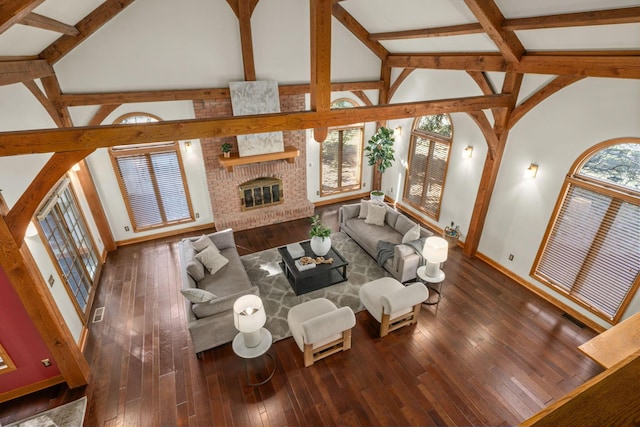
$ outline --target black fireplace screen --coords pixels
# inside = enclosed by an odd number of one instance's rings
[[[283,203],[283,195],[282,180],[275,178],[258,178],[244,183],[239,186],[240,191],[241,207],[243,211]]]

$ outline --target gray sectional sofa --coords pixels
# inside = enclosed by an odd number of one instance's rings
[[[232,230],[228,229],[207,235],[184,239],[178,244],[182,278],[182,290],[185,300],[188,327],[196,353],[230,342],[238,332],[234,327],[233,316],[233,304],[241,295],[252,294],[259,295],[259,289],[251,283],[238,254]],[[208,253],[214,254],[212,264],[218,270],[212,275],[205,265],[208,260],[203,256]],[[209,238],[216,250],[209,250],[205,247],[209,245]],[[214,255],[217,249],[218,255]]]
[[[422,240],[434,235],[430,231],[422,227],[417,223],[388,205],[367,201],[363,201],[359,203],[343,205],[339,209],[339,228],[357,242],[369,255],[378,260],[378,241],[388,242],[387,249],[394,254],[384,262],[383,267],[395,278],[402,283],[415,279],[417,269],[421,264],[422,258],[414,247],[418,243],[408,244],[417,240]],[[374,215],[370,215],[371,203],[385,207],[382,215],[383,221],[379,216],[376,226]],[[381,208],[376,208],[379,213]]]

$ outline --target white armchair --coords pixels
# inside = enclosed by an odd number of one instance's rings
[[[417,322],[422,302],[426,300],[429,294],[427,289],[422,283],[414,283],[407,286],[390,277],[384,277],[360,286],[359,296],[361,301],[367,310],[380,324],[380,336],[384,337],[390,332],[403,326],[412,324]]]
[[[299,348],[304,354],[304,361],[305,367],[311,366],[318,360],[341,351],[345,351],[351,348],[351,330],[356,324],[355,316],[351,308],[347,307],[337,308],[334,303],[325,298],[319,298],[296,305],[289,310],[287,318],[292,335]]]

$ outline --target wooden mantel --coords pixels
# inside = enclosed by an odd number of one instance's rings
[[[285,146],[283,152],[278,152],[247,156],[240,157],[238,153],[233,153],[228,157],[224,157],[224,155],[219,155],[219,160],[222,166],[229,172],[233,172],[233,167],[243,165],[268,161],[285,160],[289,163],[293,163],[300,154],[300,150],[292,146]]]

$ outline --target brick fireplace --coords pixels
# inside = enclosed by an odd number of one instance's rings
[[[236,137],[214,138],[205,138],[201,140],[204,161],[215,224],[217,229],[232,228],[237,231],[312,216],[315,207],[306,197],[306,144],[305,131],[283,131],[284,146],[293,146],[301,152],[292,164],[282,160],[235,166],[230,173],[220,163],[221,145],[226,142],[232,145],[232,152],[238,152]],[[282,180],[283,202],[257,209],[243,210],[239,193],[240,186],[248,181],[264,177]],[[207,118],[233,115],[230,98],[223,100],[204,100],[194,101],[195,118]],[[280,97],[281,112],[305,111],[305,95],[289,95]]]

